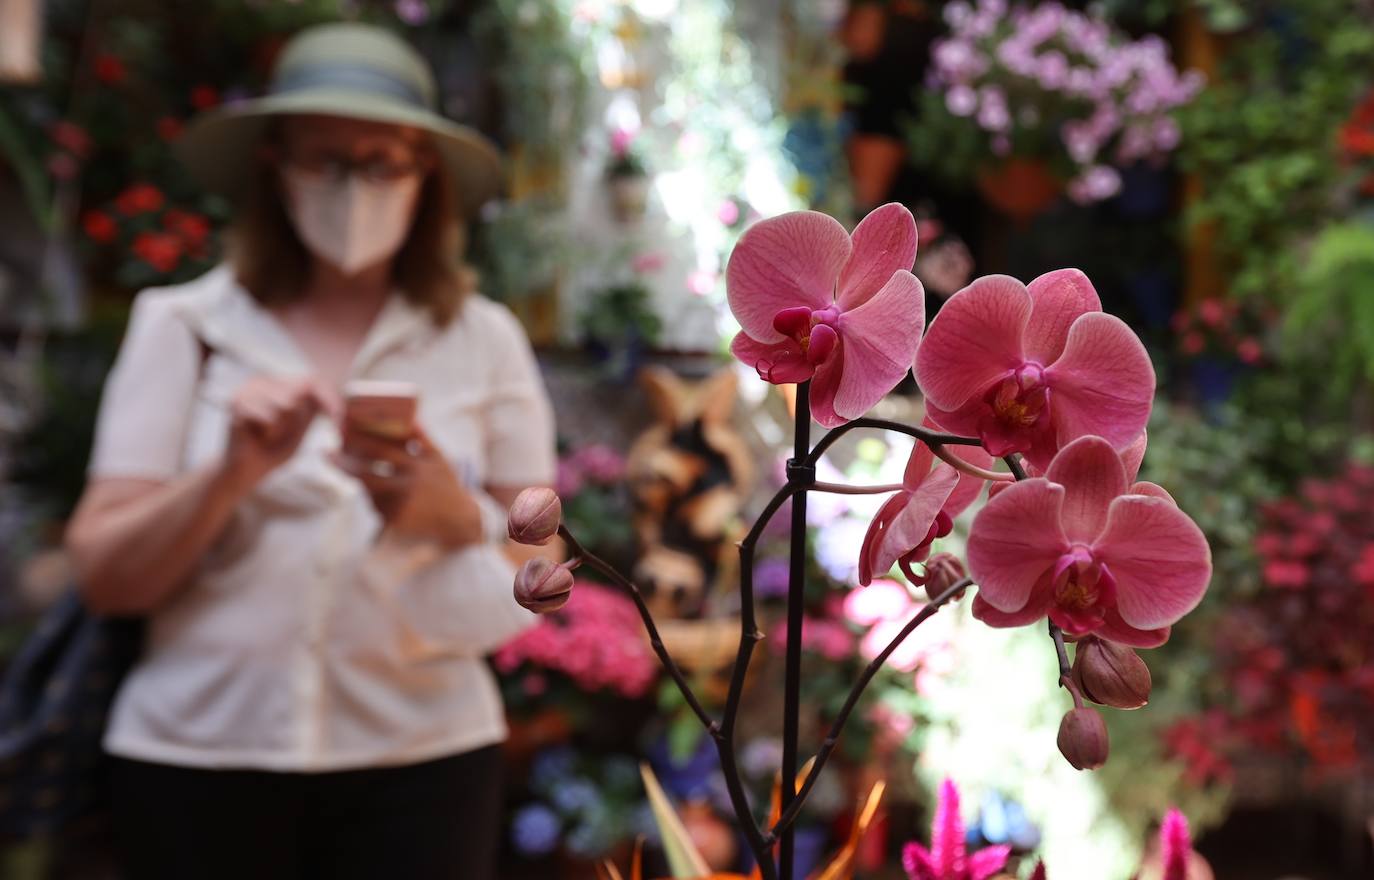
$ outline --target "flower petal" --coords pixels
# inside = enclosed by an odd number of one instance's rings
[[[1022,334],[1030,317],[1032,301],[1024,285],[1016,279],[1002,275],[991,275],[977,279],[949,299],[932,322],[916,358],[915,373],[919,386],[929,402],[942,410],[952,410],[984,391],[994,382],[1023,363]]]
[[[930,852],[917,842],[910,842],[905,845],[902,855],[902,863],[909,880],[945,880],[936,870]]]
[[[1106,613],[1102,624],[1096,629],[1095,634],[1103,638],[1136,648],[1155,648],[1167,642],[1172,628],[1167,626],[1155,629],[1143,630],[1132,627],[1125,623],[1116,609],[1109,609]]]
[[[973,617],[993,628],[1014,628],[1037,623],[1046,617],[1050,608],[1051,592],[1047,589],[1032,594],[1031,598],[1020,610],[1013,612],[1004,612],[995,608],[979,595],[975,595],[972,610]]]
[[[926,410],[929,418],[939,423],[944,431],[965,436],[979,437],[983,416],[990,411],[985,401],[980,396],[973,396],[959,406],[948,410],[938,407],[930,401],[926,400]]]
[[[1128,446],[1120,452],[1122,462],[1126,470],[1127,481],[1135,481],[1146,452],[1148,441],[1148,432],[1143,430],[1139,436]]]
[[[1065,489],[1042,478],[1034,478],[1011,485],[986,504],[974,519],[967,545],[967,558],[970,574],[979,586],[979,595],[999,611],[1016,612],[1025,606],[1036,584],[1069,546],[1059,522]]]
[[[1023,342],[1027,357],[1044,365],[1050,364],[1059,358],[1064,348],[1071,324],[1082,314],[1101,311],[1100,299],[1087,276],[1078,269],[1067,268],[1053,271],[1039,276],[1026,286],[1034,304],[1023,337]]]
[[[1098,434],[1119,450],[1133,442],[1145,427],[1152,407],[1155,385],[1155,373],[1145,348],[1133,331],[1117,317],[1103,313],[1089,313],[1078,318],[1073,324],[1062,356],[1046,370],[1046,380],[1052,389],[1051,408],[1060,447],[1086,434]],[[1036,460],[1038,466],[1048,466]]]
[[[867,301],[886,285],[894,273],[900,270],[911,271],[917,252],[917,229],[913,216],[905,206],[894,202],[882,206],[869,213],[856,227],[852,235],[853,249],[839,277],[837,301],[842,310],[849,311]]]
[[[959,474],[951,467],[942,463],[933,470],[928,475],[909,496],[908,501],[887,526],[873,556],[873,569],[878,572],[887,572],[900,558],[925,542],[937,515],[958,482]]]
[[[798,211],[759,221],[745,231],[731,254],[726,271],[727,297],[732,312],[746,333],[760,342],[774,342],[784,338],[773,326],[774,317],[783,309],[802,306],[818,310],[833,304],[835,285],[851,251],[850,236],[836,220],[820,212]]]
[[[1070,541],[1090,543],[1101,533],[1106,524],[1109,506],[1113,500],[1127,491],[1128,483],[1121,457],[1108,442],[1097,436],[1084,436],[1063,447],[1054,458],[1046,474],[1048,480],[1065,487],[1065,497],[1061,519],[1065,534]]]
[[[833,353],[829,359],[817,367],[811,383],[810,402],[813,419],[825,428],[835,428],[850,420],[838,414],[835,409],[835,400],[843,372],[843,355],[845,344],[843,337],[839,343],[839,355]]]
[[[929,475],[930,471],[936,460],[934,455],[926,444],[917,440],[913,446],[903,477],[903,487],[909,491],[914,491]]]
[[[858,569],[860,586],[868,586],[872,581],[875,574],[884,575],[890,570],[896,559],[889,561],[885,567],[879,567],[880,551],[883,536],[893,520],[910,499],[910,493],[904,491],[895,493],[884,502],[870,522],[861,544]]]
[[[1146,481],[1138,481],[1131,486],[1127,494],[1136,495],[1143,495],[1155,497],[1163,499],[1177,506],[1177,502],[1169,492],[1162,487],[1154,483]]]
[[[844,364],[834,399],[834,411],[846,420],[860,417],[866,413],[904,378],[920,344],[924,320],[924,292],[920,281],[908,271],[897,271],[878,293],[854,310],[843,312],[840,317],[840,332],[843,342],[841,353]]]
[[[790,340],[772,343],[760,343],[744,332],[737,333],[731,344],[732,354],[745,364],[755,369],[763,380],[776,384],[792,384],[809,380],[815,372],[815,368],[800,351],[799,347]]]
[[[1128,494],[1113,501],[1109,509],[1107,527],[1093,544],[1092,554],[1107,567],[1116,581],[1117,608],[1123,621],[1136,629],[1156,629],[1173,623],[1197,606],[1206,591],[1211,573],[1211,553],[1203,533],[1190,518],[1170,502],[1156,497]]]
[[[952,518],[967,509],[977,498],[987,481],[975,476],[960,472],[958,484],[945,504],[944,510]],[[945,447],[959,459],[984,469],[991,469],[996,460],[979,446],[950,445]]]
[[[969,880],[987,880],[1001,870],[1005,865],[1011,852],[1011,848],[1008,844],[984,848],[971,856],[968,862],[968,872]]]

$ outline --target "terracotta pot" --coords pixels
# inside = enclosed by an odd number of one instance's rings
[[[1063,182],[1051,173],[1042,161],[1012,157],[999,165],[985,168],[977,175],[977,185],[983,197],[1003,214],[1023,224],[1044,212],[1062,194]]]
[[[509,735],[503,746],[503,750],[512,763],[523,764],[541,749],[554,744],[565,742],[572,736],[573,724],[567,713],[560,708],[548,708],[528,718],[509,718]]]

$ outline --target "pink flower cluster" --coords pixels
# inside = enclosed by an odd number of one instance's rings
[[[580,581],[559,615],[546,617],[538,624],[501,647],[492,659],[501,674],[512,674],[525,664],[566,675],[582,690],[590,692],[609,690],[629,698],[643,697],[656,682],[660,671],[656,658],[644,637],[638,613],[631,600],[608,588]]]
[[[1166,44],[1154,35],[1131,41],[1097,14],[1070,10],[1056,2],[1010,7],[1005,0],[958,1],[944,7],[951,34],[934,46],[932,80],[944,94],[946,106],[952,115],[971,118],[988,134],[994,154],[1011,154],[1019,129],[1055,132],[1076,172],[1068,188],[1072,198],[1085,204],[1112,196],[1120,189],[1120,176],[1112,165],[1162,157],[1177,148],[1182,133],[1170,112],[1191,100],[1203,84],[1199,73],[1180,74],[1171,62]]]
[[[1264,335],[1276,322],[1278,317],[1272,307],[1263,307],[1231,299],[1208,297],[1190,308],[1181,310],[1175,314],[1171,323],[1178,340],[1178,346],[1181,353],[1189,357],[1209,355],[1235,359],[1246,365],[1255,366],[1265,359],[1265,348],[1262,340]]]
[[[1073,637],[1093,633],[1137,647],[1153,647],[1167,640],[1170,626],[1200,602],[1211,576],[1210,550],[1201,531],[1160,486],[1136,481],[1155,389],[1154,367],[1138,337],[1119,319],[1103,312],[1092,282],[1075,268],[1047,273],[1027,285],[1005,275],[980,278],[950,298],[927,330],[919,281],[909,271],[917,249],[916,223],[906,208],[894,203],[875,210],[849,235],[832,217],[801,211],[758,222],[743,234],[727,266],[729,305],[743,328],[732,344],[734,354],[775,384],[810,382],[813,417],[827,427],[860,417],[912,370],[927,401],[928,426],[979,440],[980,447],[950,448],[940,462],[923,442],[915,445],[901,488],[882,505],[860,548],[860,581],[866,584],[898,564],[914,583],[924,579],[910,568],[926,559],[933,541],[950,532],[955,517],[979,495],[994,458],[1018,457],[1034,476],[999,491],[975,517],[968,542],[968,569],[979,589],[973,613],[991,626],[1022,626],[1048,618]],[[871,627],[888,616],[875,612],[857,623]]]
[[[624,479],[626,466],[625,458],[608,445],[596,443],[580,447],[559,460],[555,489],[560,497],[569,498],[578,494],[588,484],[596,486],[615,486]]]
[[[922,606],[913,600],[905,587],[893,580],[876,580],[864,590],[851,591],[844,600],[843,615],[848,622],[864,631],[859,644],[859,653],[866,660],[871,660],[880,653]],[[921,695],[930,695],[943,677],[953,671],[956,656],[947,619],[937,617],[913,631],[888,658],[888,665],[901,672],[916,672],[915,689]]]

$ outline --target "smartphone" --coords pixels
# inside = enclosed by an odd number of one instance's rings
[[[398,439],[409,438],[413,432],[417,414],[419,390],[415,384],[402,381],[368,380],[354,380],[344,386],[344,429],[353,428],[369,434]]]

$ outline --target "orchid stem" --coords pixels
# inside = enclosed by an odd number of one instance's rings
[[[959,471],[985,480],[997,482],[1009,482],[1018,479],[1014,474],[991,471],[972,464],[960,458],[942,444],[930,445],[931,452],[943,461]]]
[[[900,484],[890,484],[866,486],[845,485],[818,481],[813,484],[811,488],[814,491],[832,494],[853,495],[883,494],[902,490],[904,487]]]
[[[807,462],[814,465],[825,452],[843,436],[852,430],[860,428],[872,428],[904,434],[915,438],[925,443],[932,448],[943,445],[963,445],[980,446],[982,441],[978,438],[968,437],[934,431],[917,426],[912,426],[893,421],[867,418],[859,418],[830,430],[816,445],[806,457]]]
[[[826,763],[837,745],[844,726],[868,685],[889,657],[917,627],[972,584],[971,578],[964,578],[947,589],[920,610],[868,665],[852,687],[815,757],[814,762],[793,802],[783,810],[777,822],[765,838],[770,840],[787,831],[794,822]]]

